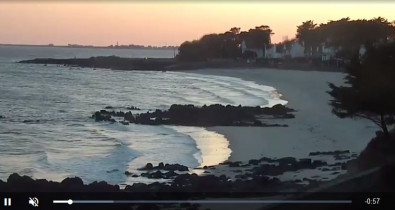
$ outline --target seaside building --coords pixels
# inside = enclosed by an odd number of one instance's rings
[[[284,53],[285,51],[283,45],[274,44],[267,48],[265,48],[265,53],[264,58],[271,59],[279,59],[284,58]]]
[[[365,55],[367,50],[365,46],[366,45],[361,45],[359,49],[359,59],[362,59]]]
[[[325,45],[325,43],[322,43],[321,48],[321,57],[322,61],[328,61],[334,59],[337,51],[335,47],[330,47]]]
[[[294,41],[291,45],[290,49],[287,53],[287,56],[288,54],[290,58],[304,58],[306,57],[305,50],[304,46],[300,43],[296,41]]]
[[[274,44],[267,46],[269,45],[264,45],[264,47],[260,47],[255,44],[247,39],[244,39],[241,44],[241,48],[243,56],[246,53],[253,53],[256,55],[256,59],[264,59],[262,58],[269,59],[279,59],[284,58],[285,54],[285,50],[283,45]]]
[[[251,52],[256,54],[256,59],[264,58],[265,52],[265,48],[258,47],[255,43],[248,39],[243,39],[241,45],[242,54],[244,55],[247,52]]]
[[[336,60],[336,54],[339,50],[335,47],[329,46],[324,43],[318,46],[312,47],[310,49],[306,50],[302,43],[295,40],[290,41],[290,46],[289,44],[287,48],[284,43],[267,45],[262,45],[265,47],[259,47],[252,42],[248,41],[248,39],[243,39],[241,45],[242,55],[254,55],[253,58],[247,58],[248,62],[253,61],[257,59],[283,59],[288,58],[293,59],[310,58],[314,58],[319,59],[324,62],[332,60]],[[365,53],[366,49],[361,47],[360,54]]]

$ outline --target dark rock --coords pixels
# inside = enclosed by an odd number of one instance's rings
[[[159,163],[157,168],[160,169],[164,169],[165,167],[163,162],[161,162]]]
[[[76,66],[86,68],[101,68],[121,70],[150,70],[159,71],[166,70],[168,67],[173,66],[177,63],[175,59],[171,58],[151,58],[147,59],[143,58],[123,58],[115,56],[97,56],[99,57],[83,58],[60,59],[46,58],[36,58],[38,59],[20,61],[19,63],[47,64],[61,65],[66,66],[74,67]]]
[[[163,169],[165,170],[174,171],[174,170],[181,171],[189,171],[189,168],[186,166],[184,166],[180,164],[166,164]]]
[[[345,163],[344,162],[341,166],[342,171],[343,170],[347,170],[347,164]]]
[[[120,121],[121,124],[125,125],[129,125],[129,123],[125,121]]]
[[[168,179],[171,178],[172,178],[179,175],[179,174],[173,171],[170,171],[166,173],[165,172],[164,177]]]
[[[276,161],[278,162],[280,166],[291,165],[293,165],[297,163],[296,159],[292,157],[287,157],[279,159]]]
[[[135,119],[132,113],[130,112],[126,112],[124,116],[124,120],[129,122],[134,123],[135,121]]]
[[[106,106],[105,109],[113,109],[113,107],[111,106]]]
[[[263,157],[260,159],[259,160],[261,163],[262,161],[272,163],[278,161],[270,158],[264,157]]]
[[[335,160],[346,160],[350,159],[350,156],[344,155],[334,155]]]
[[[312,163],[312,167],[314,168],[324,166],[325,166],[328,164],[324,161],[318,160],[314,160]]]
[[[62,181],[61,184],[71,186],[75,185],[78,186],[82,186],[83,184],[83,182],[81,178],[77,177],[72,177],[74,178],[67,178]]]
[[[14,173],[10,175],[7,180],[7,183],[15,188],[16,189],[11,189],[17,191],[23,189],[27,189],[27,191],[30,191],[35,189],[36,188],[35,183],[33,179],[27,176],[21,176],[18,174]]]
[[[103,121],[116,122],[115,120],[111,118],[111,116],[107,111],[103,110],[100,111],[96,112],[92,115],[92,118],[96,119],[94,120],[96,121]]]
[[[154,168],[152,163],[147,163],[145,167],[138,169],[139,170],[153,170]]]
[[[133,106],[129,106],[131,107],[127,107],[126,109],[131,110],[140,110],[140,108]]]
[[[40,122],[40,120],[24,120],[23,123],[36,123]]]
[[[229,105],[225,106],[218,104],[207,106],[198,107],[193,105],[181,105],[173,104],[169,110],[161,111],[163,110],[156,110],[152,112],[141,113],[134,115],[130,112],[128,113],[111,111],[111,112],[104,111],[102,110],[92,116],[97,121],[111,121],[111,116],[124,117],[124,120],[133,123],[149,125],[175,125],[198,126],[264,126],[268,127],[277,126],[285,126],[287,125],[273,124],[264,124],[255,117],[261,115],[271,115],[276,118],[286,118],[293,117],[287,112],[294,111],[281,105],[277,105],[272,108],[251,107],[235,106]],[[129,107],[135,111],[136,107]]]
[[[146,185],[148,184],[140,183],[134,183],[132,186],[128,185],[125,187],[125,191],[132,192],[143,192],[147,191],[148,186]]]
[[[259,160],[251,159],[253,160],[249,160],[249,164],[254,165],[258,165],[260,162],[260,160]]]
[[[300,159],[298,162],[298,167],[301,168],[312,168],[312,163],[311,159],[307,158],[303,159]]]
[[[165,164],[161,162],[161,163],[157,164],[159,165],[154,167],[151,163],[146,163],[148,164],[144,167],[139,169],[140,170],[154,170],[152,169],[158,170],[175,171],[189,171],[189,168],[186,166],[185,166],[178,164]]]
[[[111,185],[104,181],[100,181],[102,182],[94,182],[88,185],[88,189],[89,187],[92,192],[115,192],[120,190],[118,189],[120,189],[118,185]]]
[[[152,173],[147,176],[148,178],[152,178],[159,179],[164,178],[164,174],[162,172],[158,171],[157,171],[153,173]]]
[[[229,167],[240,167],[241,162],[239,161],[235,161],[237,162],[231,162],[229,163]]]
[[[313,152],[309,153],[309,156],[324,155],[337,155],[348,154],[351,152],[348,150],[336,150],[336,151],[320,152]]]

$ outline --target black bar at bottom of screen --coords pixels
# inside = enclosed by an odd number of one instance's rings
[[[0,198],[1,199],[0,209],[30,209],[28,208],[40,209],[145,209],[225,209],[265,209],[275,210],[290,209],[294,210],[303,209],[318,209],[322,210],[329,209],[339,210],[344,209],[395,209],[395,205],[391,204],[395,201],[395,192],[347,193],[282,193],[238,192],[166,192],[147,193],[147,192],[120,193],[80,192],[75,193],[69,192],[40,192],[36,193],[32,192],[24,193],[20,192],[14,193],[0,192]]]

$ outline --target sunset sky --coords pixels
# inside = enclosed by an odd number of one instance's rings
[[[296,26],[307,20],[313,19],[317,24],[346,17],[353,19],[364,18],[369,19],[373,17],[381,16],[391,21],[395,20],[395,3],[382,1],[378,3],[360,3],[352,1],[345,3],[338,2],[332,3],[286,2],[279,3],[269,2],[260,3],[255,1],[246,3],[241,1],[221,2],[214,2],[204,1],[200,3],[193,1],[186,3],[168,1],[164,2],[154,1],[144,3],[121,1],[109,2],[75,1],[71,3],[66,1],[60,1],[53,3],[46,1],[39,1],[33,4],[23,0],[16,3],[0,0],[0,44],[47,44],[52,43],[56,45],[75,44],[108,46],[117,42],[121,44],[161,45],[178,45],[187,40],[197,39],[208,33],[221,33],[235,26],[240,27],[244,31],[259,25],[269,25],[275,33],[272,38],[273,43],[282,41],[284,37],[293,38],[296,32]]]

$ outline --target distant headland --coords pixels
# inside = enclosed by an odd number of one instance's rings
[[[162,46],[144,45],[129,44],[127,45],[121,45],[115,44],[117,45],[101,46],[90,45],[72,44],[62,45],[46,44],[39,45],[29,44],[1,44],[0,42],[0,46],[22,46],[41,47],[59,47],[78,48],[97,48],[116,49],[165,49],[169,50],[170,49],[178,49],[179,46],[169,46],[171,45],[166,46]]]

